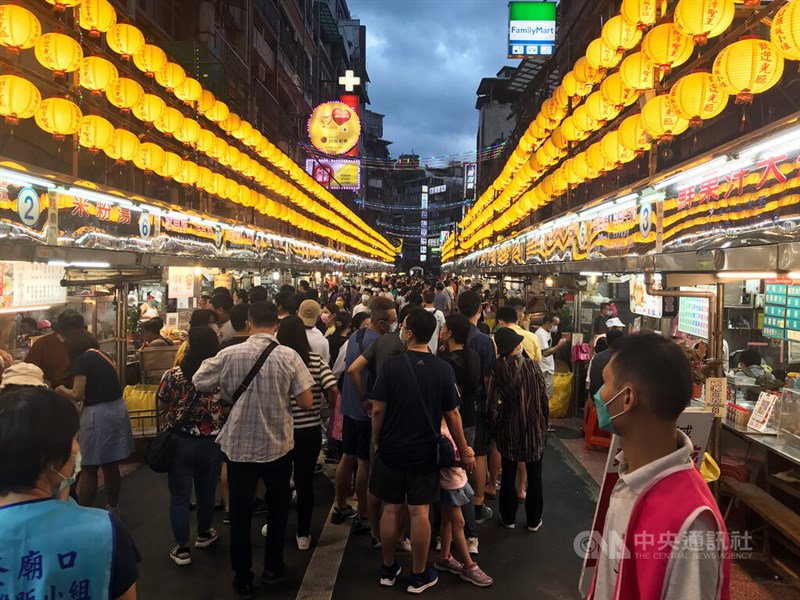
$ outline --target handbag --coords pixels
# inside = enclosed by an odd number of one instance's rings
[[[168,472],[173,462],[177,449],[177,436],[176,432],[184,423],[187,418],[194,403],[203,394],[198,392],[193,400],[186,408],[183,415],[169,428],[159,432],[149,444],[145,458],[148,465],[154,472],[159,473]],[[269,356],[278,344],[272,341],[264,350],[240,385],[234,393],[231,400],[234,404],[247,389],[252,381],[263,366]]]
[[[403,357],[411,372],[412,376],[424,414],[437,440],[436,455],[436,463],[439,468],[450,468],[456,465],[456,460],[455,449],[452,442],[448,437],[441,435],[441,427],[436,427],[428,406],[424,399],[424,395],[418,380],[416,372],[407,352],[403,352]]]

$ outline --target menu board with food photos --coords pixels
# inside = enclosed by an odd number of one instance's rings
[[[684,295],[680,300],[678,315],[678,331],[700,338],[709,339],[709,298],[685,297]],[[697,286],[695,287],[680,287],[681,291],[715,291],[715,286]]]

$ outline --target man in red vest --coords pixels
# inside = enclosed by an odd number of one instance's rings
[[[730,548],[726,528],[714,498],[692,460],[693,444],[687,435],[676,428],[676,421],[692,398],[692,378],[688,360],[679,345],[656,334],[637,334],[624,339],[603,372],[604,384],[595,395],[599,426],[620,436],[619,479],[612,492],[605,522],[597,567],[589,596],[592,600],[658,598],[663,600],[692,599],[729,600]]]

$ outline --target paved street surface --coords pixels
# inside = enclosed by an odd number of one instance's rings
[[[597,489],[592,480],[557,439],[551,439],[544,463],[545,508],[543,529],[534,534],[525,530],[522,506],[518,513],[518,529],[506,530],[498,524],[496,517],[481,526],[479,563],[496,581],[490,590],[478,589],[450,574],[442,574],[438,585],[423,594],[431,600],[457,597],[461,600],[492,597],[549,599],[576,598],[581,562],[573,550],[573,540],[578,533],[589,528],[594,510],[594,499]],[[121,504],[124,520],[131,530],[143,557],[138,585],[139,597],[143,599],[176,599],[211,600],[233,598],[228,553],[228,529],[221,521],[223,512],[217,511],[214,521],[222,539],[208,550],[192,550],[192,566],[180,568],[174,565],[167,555],[173,544],[169,525],[166,477],[140,467],[124,478]],[[399,557],[404,572],[395,588],[382,588],[378,583],[380,552],[371,548],[368,537],[348,536],[350,527],[330,525],[328,515],[333,499],[332,485],[325,475],[315,477],[317,504],[312,531],[314,542],[310,552],[300,553],[293,542],[295,511],[291,512],[287,538],[286,559],[289,576],[287,583],[268,588],[257,587],[256,597],[316,600],[363,598],[368,596],[372,599],[405,597],[406,577],[410,570],[410,554]],[[264,540],[259,532],[264,520],[256,516],[253,529],[254,567],[257,582],[262,570]]]

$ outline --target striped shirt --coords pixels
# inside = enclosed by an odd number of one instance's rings
[[[233,462],[263,463],[274,461],[290,452],[294,447],[293,423],[290,397],[299,395],[313,386],[314,382],[301,358],[293,349],[278,345],[274,349],[251,384],[234,405],[217,439],[225,455]],[[273,334],[258,333],[250,336],[246,342],[222,350],[215,356],[204,361],[191,381],[198,391],[212,391],[218,388],[223,399],[230,399],[268,344],[277,340]]]
[[[311,389],[313,400],[312,410],[304,411],[298,407],[292,396],[292,414],[294,421],[294,429],[316,427],[320,426],[320,413],[324,392],[336,386],[337,382],[329,366],[322,356],[313,352],[309,353],[309,362],[307,367],[314,381],[314,383]]]

